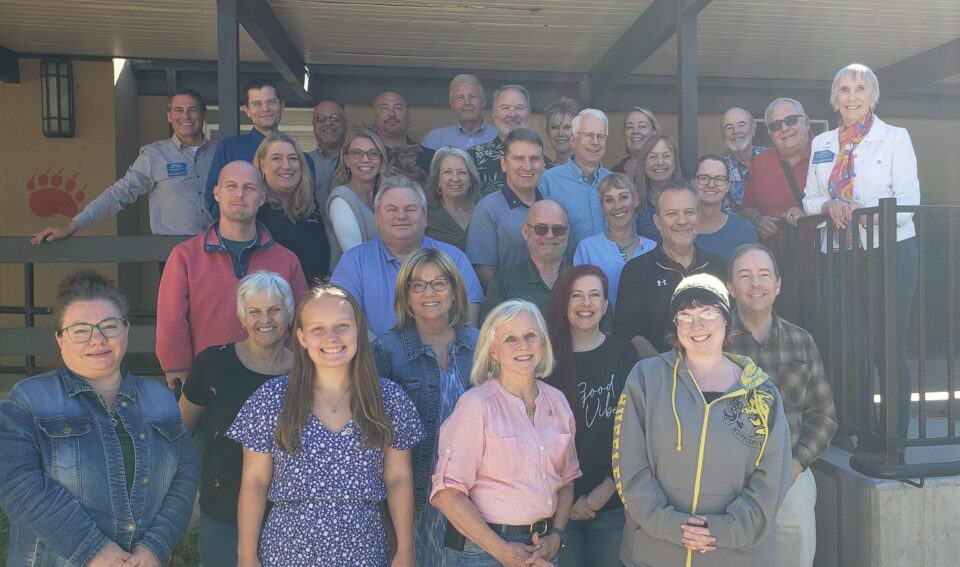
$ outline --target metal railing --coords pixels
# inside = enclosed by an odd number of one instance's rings
[[[957,328],[960,323],[958,304],[960,253],[960,206],[900,206],[892,199],[881,199],[879,206],[855,210],[853,229],[836,229],[828,217],[819,215],[801,218],[796,228],[784,224],[774,250],[782,270],[783,287],[777,307],[781,314],[810,331],[819,346],[833,391],[839,420],[838,439],[857,439],[857,447],[850,466],[871,477],[905,479],[960,475],[960,450],[952,451],[946,446],[960,446],[957,405],[960,401]],[[915,255],[909,242],[897,243],[898,213],[904,221],[910,213],[917,231]],[[940,446],[939,450],[913,451],[904,459],[907,448]],[[902,306],[914,281],[916,287],[907,307]]]

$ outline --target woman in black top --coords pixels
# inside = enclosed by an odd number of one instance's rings
[[[611,454],[615,410],[627,376],[638,359],[636,352],[628,341],[600,332],[599,325],[608,308],[608,280],[600,268],[587,264],[569,269],[558,282],[551,296],[546,316],[557,363],[549,382],[564,392],[576,417],[575,443],[583,476],[574,481],[574,503],[565,533],[566,545],[559,557],[559,566],[620,566],[619,554],[625,516],[612,479]]]
[[[293,357],[285,342],[294,311],[294,300],[290,286],[280,275],[270,272],[258,271],[243,278],[238,284],[236,293],[238,314],[247,332],[247,338],[241,342],[207,348],[198,355],[191,370],[179,403],[183,420],[188,430],[192,430],[202,414],[206,413],[201,433],[206,450],[202,465],[200,491],[201,520],[199,550],[204,567],[237,566],[237,510],[242,468],[242,450],[240,445],[224,436],[244,403],[263,383],[276,376],[288,373],[292,367]]]
[[[258,212],[257,220],[269,230],[275,241],[289,249],[298,257],[309,285],[314,285],[330,274],[330,247],[320,209],[315,200],[312,180],[306,165],[306,158],[293,139],[286,134],[279,132],[264,138],[253,157],[253,165],[261,171],[266,191],[266,200]]]

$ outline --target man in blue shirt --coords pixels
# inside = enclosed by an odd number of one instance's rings
[[[482,112],[486,102],[484,89],[479,79],[469,74],[459,74],[450,81],[449,103],[458,120],[455,124],[434,129],[422,139],[422,146],[435,150],[444,146],[456,147],[465,150],[473,146],[490,141],[498,135],[496,127],[485,123]]]
[[[332,277],[333,282],[350,292],[357,300],[365,313],[369,330],[374,336],[381,336],[397,324],[394,305],[396,279],[404,259],[416,249],[425,248],[441,250],[451,258],[460,271],[465,283],[469,308],[468,326],[478,326],[480,307],[483,301],[483,293],[478,279],[465,254],[454,246],[425,236],[427,205],[426,197],[421,186],[400,174],[384,179],[373,201],[379,237],[345,252],[338,263]]]
[[[564,163],[547,171],[543,176],[541,190],[544,196],[560,202],[566,209],[571,227],[569,250],[575,250],[580,240],[603,232],[606,227],[606,220],[602,210],[598,188],[601,180],[612,172],[602,166],[608,133],[608,120],[605,114],[597,109],[588,108],[579,112],[572,122],[573,136],[573,155]]]
[[[745,109],[738,107],[731,107],[725,111],[721,118],[722,126],[721,133],[728,151],[722,156],[729,170],[730,186],[725,198],[723,208],[724,212],[737,212],[741,210],[744,193],[751,165],[753,159],[768,148],[753,145],[753,140],[755,133],[755,125],[752,115]]]

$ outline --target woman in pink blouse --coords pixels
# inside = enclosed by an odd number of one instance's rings
[[[431,503],[445,515],[449,522],[445,541],[447,566],[548,565],[564,545],[562,531],[566,526],[573,499],[573,481],[581,475],[574,443],[575,419],[563,393],[540,380],[552,371],[554,359],[544,320],[534,303],[513,299],[496,307],[487,317],[481,330],[471,373],[472,388],[460,397],[454,411],[439,430],[439,460],[432,481]]]

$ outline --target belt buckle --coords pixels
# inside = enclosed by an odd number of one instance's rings
[[[532,523],[530,526],[530,535],[536,534],[540,536],[546,535],[548,528],[548,523],[546,519],[542,519]]]

